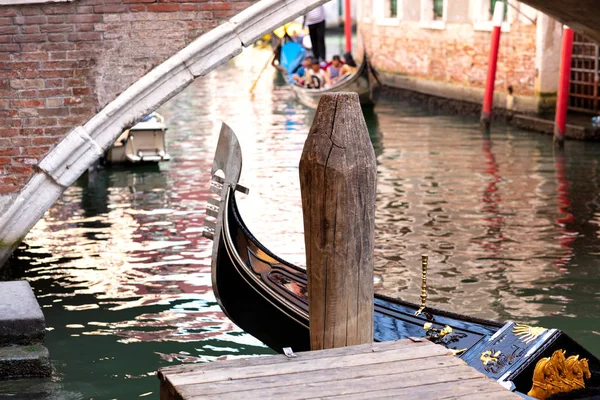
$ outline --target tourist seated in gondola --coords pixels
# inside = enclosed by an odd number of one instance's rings
[[[352,56],[351,53],[348,52],[344,54],[344,64],[341,69],[339,75],[340,78],[346,75],[350,75],[356,73],[357,69],[357,65]]]
[[[328,78],[332,85],[333,84],[339,79],[340,73],[343,66],[343,64],[341,60],[339,55],[334,55],[331,62],[326,68],[326,74]]]
[[[320,64],[317,59],[313,59],[310,69],[307,69],[305,74],[306,76],[305,87],[313,89],[320,89],[325,87],[329,82],[329,81],[325,72],[320,66]]]
[[[313,62],[313,58],[311,56],[307,56],[304,60],[299,68],[293,73],[292,78],[295,84],[297,84],[301,86],[304,86],[306,81],[306,73],[310,68]]]

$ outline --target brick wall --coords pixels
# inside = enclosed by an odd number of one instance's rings
[[[485,88],[490,41],[490,32],[473,30],[473,23],[447,23],[445,29],[429,29],[420,27],[418,21],[402,21],[396,26],[381,26],[374,23],[361,23],[360,28],[364,36],[368,53],[375,67],[383,71],[413,77],[477,88]],[[511,24],[510,32],[502,32],[497,70],[495,90],[505,93],[508,85],[512,85],[516,95],[534,96],[535,84],[536,25],[516,21]]]
[[[144,74],[182,48],[199,35],[231,17],[254,2],[230,0],[73,0],[73,2],[22,6],[0,6],[0,195],[19,191],[27,182],[36,165],[64,135],[76,126],[88,120],[99,110]]]

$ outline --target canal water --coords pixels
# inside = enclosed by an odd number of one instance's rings
[[[57,372],[54,379],[41,385],[0,384],[0,395],[30,392],[29,398],[64,399],[111,399],[158,398],[157,368],[183,363],[206,362],[230,357],[269,354],[273,352],[232,324],[221,312],[211,290],[210,269],[211,242],[201,237],[211,162],[221,124],[226,121],[237,133],[243,146],[244,168],[240,181],[252,191],[239,199],[242,214],[254,234],[278,255],[303,265],[303,230],[298,174],[299,158],[314,112],[297,103],[288,87],[268,68],[251,96],[247,91],[270,53],[252,48],[182,92],[160,109],[169,125],[167,146],[172,159],[155,166],[106,168],[80,177],[27,235],[16,256],[24,278],[31,283],[43,308],[48,327],[46,343]],[[386,96],[366,117],[378,164],[375,266],[376,292],[415,302],[419,299],[421,253],[430,255],[428,305],[485,318],[515,321],[563,329],[587,348],[600,355],[600,144],[567,141],[564,153],[553,151],[551,138],[495,123],[489,136],[480,132],[477,119],[457,117]]]

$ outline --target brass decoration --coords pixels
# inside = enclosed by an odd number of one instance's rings
[[[435,332],[439,337],[443,337],[453,332],[453,330],[450,326],[446,325],[445,326],[442,330],[438,330],[438,329],[433,327],[432,323],[428,322],[423,325],[423,329],[429,332],[430,331]]]
[[[523,343],[528,344],[536,339],[543,333],[547,331],[547,329],[542,327],[534,327],[523,324],[518,324],[512,329],[513,334],[519,338]]]
[[[557,393],[569,392],[578,389],[585,388],[585,384],[584,379],[592,378],[587,359],[579,359],[579,355],[575,355],[565,358],[565,350],[556,350],[551,357],[542,358],[538,361],[534,370],[532,388],[527,394],[540,400],[544,400],[549,397]]]
[[[496,374],[503,370],[505,367],[513,362],[515,357],[511,355],[505,355],[500,351],[496,351],[493,349],[487,350],[481,353],[480,360],[481,360],[485,370],[490,373]]]
[[[421,299],[421,305],[419,309],[415,312],[414,316],[419,316],[425,310],[426,306],[425,307],[427,296],[427,288],[426,281],[427,277],[428,255],[422,255],[422,284],[420,297]]]
[[[487,365],[491,363],[496,363],[501,355],[501,351],[496,351],[492,356],[492,350],[488,350],[481,353],[480,360],[482,361],[483,365]]]
[[[446,324],[442,329],[435,328],[431,322],[428,322],[423,325],[423,329],[427,332],[425,333],[426,338],[434,343],[449,346],[451,343],[456,342],[467,336],[463,333],[454,333],[452,328]]]
[[[450,326],[446,325],[440,332],[440,336],[443,337],[453,332],[452,328]]]

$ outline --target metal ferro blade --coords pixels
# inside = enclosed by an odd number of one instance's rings
[[[241,173],[242,163],[242,159],[241,148],[238,140],[234,132],[227,124],[223,123],[221,129],[219,138],[215,152],[211,174],[213,176],[220,170],[224,174],[223,185],[232,184],[235,186],[238,182]]]
[[[216,217],[216,222],[213,229],[207,232],[207,236],[213,236],[213,245],[211,265],[212,275],[212,284],[217,300],[219,299],[216,282],[217,256],[221,239],[221,234],[223,227],[223,221],[224,205],[228,190],[231,187],[235,189],[241,174],[242,164],[242,156],[240,144],[234,132],[227,124],[223,123],[221,129],[216,149],[211,172],[211,190],[214,193],[221,183],[220,199],[208,198],[210,211],[207,216]],[[205,226],[212,228],[210,221],[205,221]]]
[[[230,186],[234,188],[237,184],[241,173],[242,163],[242,159],[241,148],[238,140],[234,132],[227,124],[223,123],[221,129],[212,166],[211,173],[210,191],[214,194],[220,195],[218,199],[212,198],[208,199],[208,207],[211,212],[207,212],[207,216],[211,216],[216,218],[212,259],[213,264],[215,262],[219,244],[221,231],[223,206],[227,192]],[[209,221],[205,221],[207,227]]]

